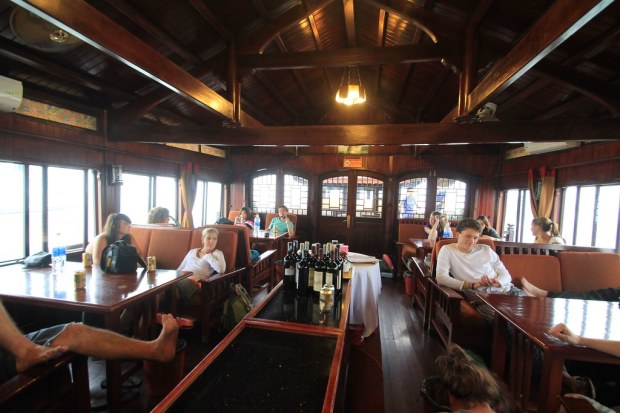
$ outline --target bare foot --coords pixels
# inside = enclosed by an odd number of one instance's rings
[[[157,361],[166,362],[170,361],[175,357],[177,340],[179,328],[177,321],[171,314],[164,314],[162,317],[162,330],[158,338],[154,342],[156,349],[155,353],[156,355]]]
[[[522,277],[521,282],[523,289],[529,295],[533,297],[546,297],[548,293],[547,291],[537,287],[532,284],[528,281],[527,281],[525,277]]]
[[[48,347],[33,344],[33,346],[29,346],[22,354],[16,356],[16,371],[20,373],[27,370],[33,366],[57,358],[70,349],[66,346]]]

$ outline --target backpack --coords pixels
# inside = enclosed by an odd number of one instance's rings
[[[225,301],[222,316],[222,328],[227,331],[232,330],[250,311],[253,307],[250,297],[245,288],[240,284],[231,283],[230,286],[231,291],[230,293],[230,297]]]
[[[140,263],[146,271],[146,266],[144,262],[138,254],[136,247],[123,240],[119,240],[109,245],[103,250],[100,266],[102,270],[108,273],[121,274],[135,272],[137,267],[137,264]]]

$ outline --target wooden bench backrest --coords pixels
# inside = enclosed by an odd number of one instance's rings
[[[521,278],[524,277],[530,282],[538,287],[548,291],[558,292],[562,291],[562,277],[560,269],[560,263],[557,257],[549,255],[504,254],[499,257],[512,277],[513,282],[517,287],[521,287]]]
[[[601,288],[620,287],[620,255],[614,253],[563,251],[558,253],[558,257],[562,273],[562,285],[565,291],[584,292]]]

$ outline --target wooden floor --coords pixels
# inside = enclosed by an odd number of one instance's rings
[[[420,385],[423,379],[433,374],[434,358],[444,350],[438,338],[425,334],[421,327],[421,313],[410,306],[410,298],[405,295],[403,279],[382,278],[382,292],[379,305],[381,362],[383,371],[384,411],[388,413],[422,412],[422,399],[420,393]],[[213,345],[201,345],[196,335],[191,332],[182,332],[181,337],[187,340],[186,360],[185,371],[188,372],[212,349]],[[143,374],[138,372],[137,376],[142,382],[134,399],[123,404],[123,412],[148,412],[161,398],[148,396]],[[89,365],[92,405],[99,405],[105,402],[105,391],[101,390],[100,382],[105,376],[105,362],[90,360]],[[380,351],[373,349],[373,336],[361,348],[367,345],[370,353]],[[104,407],[93,411],[106,412]]]

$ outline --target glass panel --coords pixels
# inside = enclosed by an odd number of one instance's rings
[[[447,215],[449,220],[459,220],[465,218],[464,214],[467,191],[467,183],[458,180],[446,178],[437,178],[437,189],[435,210]]]
[[[222,184],[217,182],[208,182],[207,186],[206,209],[207,210],[206,217],[206,224],[214,224],[218,218],[222,216]]]
[[[24,226],[25,216],[24,193],[25,184],[24,181],[24,166],[19,164],[0,162],[0,175],[3,177],[0,181],[0,191],[3,195],[3,200],[0,204],[0,226],[3,228],[4,236],[0,238],[0,261],[20,259],[26,255],[24,250],[25,240]]]
[[[47,250],[44,244],[43,225],[43,168],[40,166],[35,166],[29,165],[29,209],[28,213],[29,225],[29,249],[27,256],[40,251]]]
[[[205,192],[206,182],[198,179],[197,184],[197,189],[195,201],[194,206],[192,212],[192,216],[195,228],[206,225],[205,216],[204,214],[206,201]],[[180,219],[178,216],[174,218]]]
[[[290,175],[284,175],[284,204],[287,206],[290,213],[298,215],[308,215],[308,180],[298,176]]]
[[[597,202],[597,222],[595,238],[595,247],[614,248],[615,250],[617,244],[618,224],[618,217],[620,209],[620,185],[612,185],[608,186],[603,186],[599,187],[599,194]]]
[[[355,217],[371,218],[382,218],[383,190],[383,182],[379,180],[370,177],[360,176],[357,179],[357,185],[356,208]]]
[[[399,183],[399,207],[398,218],[416,218],[425,219],[426,192],[427,192],[427,178],[413,178],[411,179],[404,180]]]
[[[258,176],[253,179],[252,188],[253,193],[252,196],[252,208],[253,212],[267,213],[276,211],[276,174],[266,175]]]
[[[532,243],[535,241],[535,237],[532,235],[531,228],[531,223],[534,218],[531,207],[530,202],[530,190],[521,190],[521,202],[522,206],[521,211],[521,219],[520,223],[521,227],[521,231],[518,240],[520,242]]]
[[[85,218],[84,213],[84,198],[85,194],[84,179],[84,171],[72,169],[51,167],[48,170],[48,232],[49,242],[58,243],[67,247],[67,249],[84,248],[83,239]]]
[[[167,208],[171,216],[178,217],[178,194],[179,190],[178,179],[170,177],[157,176],[155,179],[155,190],[156,198],[154,206]]]
[[[323,180],[322,185],[322,195],[321,216],[346,217],[347,213],[347,202],[348,180],[346,176],[340,176]]]
[[[574,241],[576,213],[577,187],[574,186],[565,188],[563,195],[561,225],[561,235],[564,237],[568,244],[574,244]]]
[[[87,209],[88,213],[87,228],[87,239],[90,240],[94,239],[98,231],[97,224],[97,204],[96,200],[97,189],[99,181],[98,176],[99,176],[98,171],[94,170],[88,170],[88,182],[87,186],[88,196],[88,204]]]
[[[579,194],[578,205],[577,227],[576,234],[575,245],[590,246],[592,245],[593,230],[596,194],[596,187],[592,186],[585,186],[580,188]]]
[[[150,194],[149,187],[150,180],[149,176],[123,173],[123,183],[121,187],[121,193],[120,212],[125,214],[131,219],[133,224],[146,224],[148,219],[149,205],[149,198]]]
[[[518,189],[513,189],[505,192],[505,207],[504,220],[502,234],[508,234],[508,227],[512,225],[513,231],[516,231],[516,225],[518,221],[519,191]],[[516,241],[516,237],[514,235],[512,241]]]

